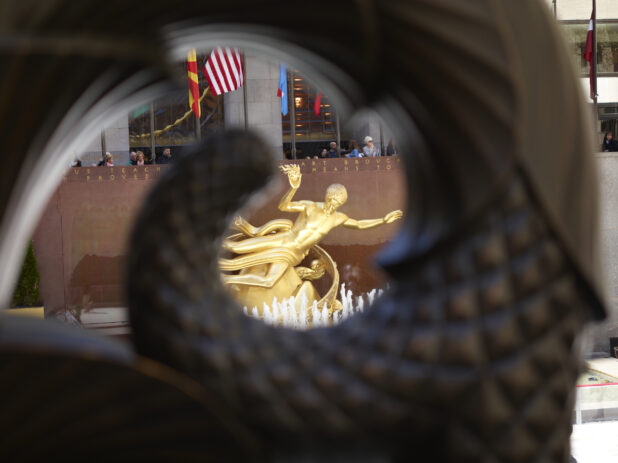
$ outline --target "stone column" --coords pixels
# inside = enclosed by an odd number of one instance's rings
[[[129,156],[129,137],[128,116],[123,116],[111,124],[104,128],[103,133],[105,138],[106,150],[112,154],[116,165],[127,165]],[[93,138],[89,144],[83,148],[83,151],[74,154],[82,161],[82,166],[89,166],[96,165],[101,158],[101,132],[93,133]]]
[[[277,95],[277,91],[279,79],[279,62],[273,62],[247,53],[245,57],[245,84],[247,88],[248,127],[258,133],[275,152],[277,159],[283,158],[281,103]],[[245,128],[244,101],[244,93],[242,87],[238,90],[224,95],[225,128]]]
[[[383,127],[382,135],[384,136],[384,140],[380,140],[380,121],[378,117],[372,113],[367,112],[356,116],[353,122],[353,135],[361,148],[364,146],[364,138],[368,135],[372,137],[375,145],[379,150],[383,141],[384,148],[388,142],[388,138]]]

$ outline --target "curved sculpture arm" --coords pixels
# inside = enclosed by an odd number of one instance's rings
[[[258,237],[270,234],[274,232],[287,231],[291,229],[293,225],[293,222],[287,219],[274,219],[259,227],[255,227],[242,217],[237,215],[234,220],[231,229],[242,232],[245,235],[249,237]]]

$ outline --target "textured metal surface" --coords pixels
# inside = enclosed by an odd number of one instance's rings
[[[244,316],[223,290],[215,263],[226,221],[243,199],[225,192],[248,192],[268,174],[259,141],[248,135],[233,133],[212,139],[191,157],[185,158],[156,188],[138,223],[131,247],[129,301],[137,348],[195,377],[276,448],[297,449],[302,442],[340,449],[376,449],[395,455],[432,454],[438,448],[446,453],[435,457],[440,461],[562,461],[567,454],[573,387],[578,369],[573,345],[575,336],[591,312],[580,281],[517,171],[508,180],[509,188],[465,235],[458,235],[423,259],[398,272],[389,296],[379,301],[374,308],[334,328],[300,332],[276,329]],[[158,278],[155,292],[148,282]],[[181,207],[174,197],[183,198]]]
[[[393,279],[391,295],[371,311],[332,330],[297,333],[272,329],[243,317],[223,293],[217,275],[218,237],[243,199],[263,183],[267,155],[259,142],[241,135],[213,137],[202,151],[180,164],[149,201],[134,239],[131,260],[131,311],[138,351],[163,361],[194,377],[224,408],[245,420],[269,446],[303,452],[303,443],[338,451],[372,449],[379,455],[430,457],[435,461],[564,461],[567,452],[571,397],[578,362],[572,352],[574,336],[587,318],[604,316],[596,279],[596,193],[587,122],[567,54],[542,2],[534,0],[383,0],[289,2],[156,0],[146,3],[109,1],[3,1],[0,17],[0,135],[6,140],[0,180],[0,260],[11,269],[0,281],[0,300],[7,298],[21,249],[42,205],[85,129],[97,127],[97,117],[127,110],[156,92],[153,85],[164,80],[168,46],[176,55],[184,47],[214,44],[218,40],[280,56],[323,86],[345,116],[368,106],[379,110],[408,154],[405,159],[409,193],[406,221],[395,241],[381,258]],[[319,26],[325,17],[346,19],[327,36]],[[556,143],[553,134],[568,134]]]
[[[0,458],[4,461],[113,461],[120,459],[138,461],[220,461],[240,459],[259,454],[259,444],[246,427],[236,420],[198,385],[171,369],[150,360],[138,357],[128,346],[53,322],[16,317],[1,317],[0,322],[0,395],[2,402],[0,416]]]

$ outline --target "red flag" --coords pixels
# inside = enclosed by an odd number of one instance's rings
[[[218,95],[233,91],[242,86],[244,81],[244,75],[240,51],[235,48],[230,48],[216,47],[211,54],[204,66],[204,74],[209,83],[211,91],[216,95]]]
[[[314,111],[316,116],[318,116],[320,112],[321,106],[322,92],[319,92],[317,96],[316,97],[314,104]]]
[[[594,86],[594,62],[593,64],[594,56],[594,23],[593,19],[594,15],[594,11],[590,20],[588,29],[586,42],[585,46],[584,57],[589,64],[590,72],[589,70],[590,78],[590,98],[594,99],[595,95]]]
[[[199,119],[201,115],[200,105],[199,98],[199,87],[197,69],[196,55],[196,51],[197,50],[193,49],[188,52],[187,66],[188,72],[189,100],[190,106],[197,118]]]

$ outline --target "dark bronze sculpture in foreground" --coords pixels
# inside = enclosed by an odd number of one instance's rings
[[[15,377],[13,414],[1,415],[3,429],[16,425],[0,452],[14,459],[37,448],[16,445],[48,435],[61,418],[75,429],[80,404],[90,403],[95,411],[81,418],[92,445],[72,449],[70,433],[58,435],[46,456],[131,454],[135,458],[151,458],[153,441],[163,450],[154,456],[227,459],[297,456],[398,459],[405,461],[562,462],[567,458],[574,382],[579,368],[575,338],[587,320],[605,315],[596,286],[596,191],[589,136],[579,86],[557,32],[542,2],[495,0],[380,1],[291,3],[152,1],[149,5],[62,1],[34,9],[24,0],[6,3],[1,25],[3,66],[0,70],[0,129],[7,146],[0,177],[0,262],[15,264],[15,252],[35,220],[36,204],[50,188],[41,179],[59,177],[61,170],[44,164],[50,155],[60,159],[64,148],[105,111],[122,111],[154,94],[166,80],[165,47],[210,45],[221,37],[247,48],[257,39],[324,85],[348,114],[368,106],[380,110],[408,151],[405,161],[409,192],[404,227],[379,260],[392,277],[392,290],[374,308],[334,328],[297,332],[269,327],[243,316],[227,296],[218,278],[219,238],[245,198],[264,185],[270,173],[270,152],[249,134],[231,133],[212,137],[171,171],[147,202],[134,234],[129,274],[129,302],[137,352],[171,366],[154,376],[134,354],[87,336],[33,322],[0,322],[1,385]],[[203,433],[180,432],[183,415],[163,411],[203,411],[220,435],[204,425]],[[336,37],[325,39],[314,26],[325,12],[348,19]],[[149,30],[163,31],[158,42],[133,24],[137,10]],[[110,403],[136,404],[144,405],[106,414]],[[15,362],[31,369],[32,376],[13,375]],[[0,294],[6,299],[12,278],[3,277]],[[29,416],[31,425],[17,426],[13,417]],[[62,407],[41,408],[61,396]],[[159,419],[165,424],[153,429],[145,425]],[[455,152],[444,131],[460,145]],[[561,132],[569,136],[557,140],[550,135]],[[91,393],[77,401],[77,390]],[[36,383],[45,370],[49,381]],[[126,428],[125,435],[104,432]],[[363,24],[363,36],[352,27]],[[294,20],[302,9],[304,21]]]

